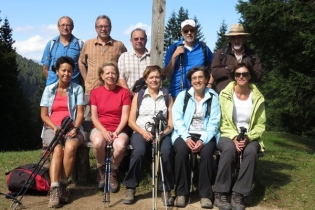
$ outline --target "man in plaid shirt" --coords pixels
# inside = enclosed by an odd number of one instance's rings
[[[131,90],[137,80],[143,76],[143,72],[146,68],[146,67],[150,65],[150,54],[146,48],[147,38],[146,31],[140,28],[135,28],[131,33],[131,37],[130,41],[133,47],[133,50],[123,53],[119,58],[118,62],[118,66],[120,74],[120,77],[118,81],[118,85],[119,85],[130,90],[131,96],[135,95]]]

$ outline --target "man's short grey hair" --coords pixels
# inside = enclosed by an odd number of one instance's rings
[[[95,22],[95,26],[96,26],[96,22],[100,19],[107,19],[109,23],[110,27],[112,27],[111,21],[109,17],[106,15],[99,15],[96,20]]]
[[[135,31],[142,31],[145,35],[145,39],[147,39],[147,35],[145,30],[140,28],[134,28],[136,29],[132,30],[131,35],[131,39],[133,34]]]
[[[73,18],[71,18],[68,16],[63,16],[60,18],[59,19],[57,23],[58,26],[60,21],[60,20],[64,18],[66,18],[70,20],[71,21],[72,29],[74,28],[74,23],[72,19]]]

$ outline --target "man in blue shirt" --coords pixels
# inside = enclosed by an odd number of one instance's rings
[[[80,80],[80,72],[78,66],[78,61],[81,49],[84,43],[73,35],[72,36],[72,31],[74,27],[73,20],[67,16],[62,16],[59,20],[57,25],[60,35],[55,38],[47,43],[41,62],[43,65],[43,72],[46,79],[46,86],[51,84],[57,81],[57,75],[52,71],[52,67],[55,63],[58,58],[62,56],[68,56],[73,59],[75,63],[75,67],[74,72],[72,78],[72,82],[79,84]]]
[[[190,83],[186,77],[187,74],[190,69],[197,66],[202,66],[206,65],[210,68],[213,57],[211,50],[205,45],[205,54],[203,50],[202,43],[196,39],[198,33],[195,21],[190,19],[187,19],[181,23],[181,33],[183,37],[180,41],[175,43],[170,46],[166,54],[165,59],[165,75],[171,79],[169,91],[173,98],[176,98],[180,91],[190,88]]]

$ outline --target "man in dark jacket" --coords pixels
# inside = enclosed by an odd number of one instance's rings
[[[250,62],[254,69],[255,73],[252,78],[252,82],[260,82],[263,74],[260,60],[257,54],[245,44],[245,38],[251,34],[245,32],[243,26],[240,24],[233,24],[230,29],[229,33],[224,35],[228,37],[230,41],[228,45],[224,48],[218,50],[215,54],[211,67],[211,71],[212,77],[209,82],[211,86],[214,81],[215,83],[217,92],[220,93],[227,85],[231,80],[228,76],[235,62]]]

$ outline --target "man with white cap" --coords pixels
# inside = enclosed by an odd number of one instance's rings
[[[232,70],[232,66],[237,62],[250,62],[254,69],[256,75],[253,75],[251,80],[254,82],[260,82],[263,74],[260,60],[257,54],[245,44],[245,38],[251,34],[245,32],[242,24],[233,24],[230,29],[229,33],[224,35],[229,38],[229,44],[224,48],[218,50],[215,54],[211,67],[211,73],[213,78],[216,85],[216,89],[218,93],[226,87],[228,83],[232,81],[228,76]],[[211,86],[214,81],[210,80]]]
[[[188,71],[192,68],[198,66],[211,66],[213,55],[210,49],[204,43],[197,40],[197,35],[198,33],[195,21],[190,19],[187,19],[181,23],[181,33],[183,37],[180,41],[175,43],[170,46],[166,54],[164,63],[165,63],[165,75],[171,79],[170,84],[169,91],[173,98],[176,98],[180,91],[185,90],[190,88],[190,83],[186,76]]]

